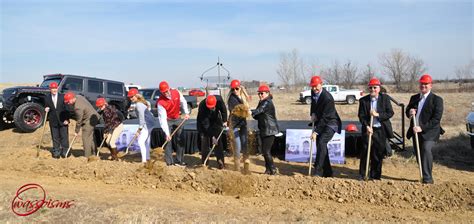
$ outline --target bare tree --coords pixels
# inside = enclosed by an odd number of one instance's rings
[[[290,62],[286,54],[284,53],[283,52],[280,56],[279,68],[277,69],[277,73],[283,86],[288,89],[291,84],[292,79],[291,72],[291,67]]]
[[[404,91],[413,90],[413,85],[417,86],[416,85],[416,81],[421,74],[427,70],[422,59],[412,56],[405,52],[400,49],[394,49],[389,53],[382,54],[379,58],[381,66],[382,65],[384,73],[390,77],[394,81],[395,85],[397,91]],[[411,83],[404,88],[403,86],[405,82]]]
[[[320,75],[325,83],[332,83],[331,72],[332,74],[332,68],[328,67],[322,67],[320,70]]]
[[[361,76],[360,74],[361,79],[360,81],[364,84],[365,84],[369,83],[371,78],[375,77],[375,69],[371,66],[370,62],[369,65],[368,63],[363,71],[362,69]],[[379,78],[380,80],[380,77],[376,77]]]
[[[323,78],[327,83],[332,84],[339,84],[343,81],[341,80],[342,74],[342,69],[338,61],[336,59],[329,68],[322,70]]]
[[[287,88],[300,84],[304,82],[304,70],[305,65],[297,50],[293,49],[290,53],[282,53],[280,56],[280,61],[279,66],[277,70],[277,73],[283,85]]]
[[[417,82],[419,77],[426,71],[426,67],[424,65],[424,61],[417,57],[409,57],[409,62],[410,60],[408,73],[409,83],[409,91],[416,91],[417,86],[418,82]]]
[[[342,83],[344,86],[345,87],[351,89],[357,82],[357,75],[358,69],[356,65],[354,64],[349,60],[342,66]]]
[[[312,76],[320,75],[321,73],[321,69],[318,65],[317,61],[312,61],[314,62],[308,63],[305,67],[305,73],[304,71],[305,76],[304,78],[307,84],[310,80]],[[320,71],[320,73],[317,72],[318,68]]]
[[[474,60],[471,60],[470,63],[467,64],[463,66],[456,68],[455,73],[456,77],[460,83],[464,82],[470,79],[474,76]]]

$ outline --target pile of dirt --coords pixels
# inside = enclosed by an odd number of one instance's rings
[[[203,192],[214,194],[252,198],[279,198],[301,200],[319,200],[332,201],[337,203],[366,204],[391,208],[414,209],[422,211],[436,211],[445,212],[472,209],[473,183],[447,182],[434,185],[422,185],[416,182],[387,180],[363,182],[350,179],[309,177],[301,175],[288,176],[246,175],[228,170],[209,169],[202,167],[193,168],[167,167],[163,161],[157,161],[153,167],[146,168],[140,163],[121,161],[120,162],[103,160],[88,163],[85,157],[72,157],[65,159],[52,159],[50,153],[46,151],[41,151],[39,159],[35,157],[37,151],[29,147],[24,149],[15,151],[1,152],[2,162],[1,170],[8,170],[30,172],[39,175],[54,177],[63,177],[80,180],[99,181],[108,184],[128,185],[154,189],[170,189],[174,191]]]

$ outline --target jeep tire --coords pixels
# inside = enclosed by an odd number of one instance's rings
[[[13,117],[12,119],[11,115],[6,115],[8,114],[7,111],[0,111],[0,130],[8,129],[13,127],[14,126]]]
[[[45,114],[44,107],[39,104],[31,102],[29,102],[20,105],[14,112],[14,120],[15,126],[19,129],[24,132],[32,132],[41,127],[43,123],[45,118]]]

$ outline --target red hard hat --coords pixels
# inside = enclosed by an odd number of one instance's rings
[[[345,129],[347,132],[357,132],[358,130],[356,125],[352,123],[351,123],[347,125]]]
[[[105,98],[97,98],[96,103],[96,107],[100,108],[101,107],[106,104],[106,102]]]
[[[320,76],[312,76],[310,83],[310,86],[313,87],[317,86],[317,85],[322,83],[322,80]]]
[[[138,95],[138,90],[134,88],[133,88],[129,90],[128,93],[128,97],[130,98],[136,95],[137,93]]]
[[[421,76],[419,82],[422,83],[432,83],[432,78],[429,74],[425,74]]]
[[[268,86],[264,84],[262,85],[258,88],[258,92],[270,92],[270,90]]]
[[[71,99],[75,98],[75,94],[72,92],[67,92],[64,96],[64,102],[66,102],[66,103],[70,101]]]
[[[240,87],[240,81],[238,80],[232,80],[230,84],[230,87],[231,89]]]
[[[58,88],[58,84],[55,82],[51,82],[49,85],[49,89],[57,89]]]
[[[368,86],[380,86],[381,84],[380,80],[374,77],[375,78],[370,79]]]
[[[166,81],[162,81],[161,83],[160,81],[159,88],[160,92],[163,92],[161,93],[168,91],[170,88],[167,82]]]
[[[206,106],[210,109],[214,108],[216,106],[217,102],[217,100],[215,96],[213,95],[209,95],[206,99]]]

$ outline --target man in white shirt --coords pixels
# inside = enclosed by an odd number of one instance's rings
[[[421,166],[422,164],[423,183],[428,184],[433,184],[434,182],[432,175],[432,168],[433,158],[431,150],[435,143],[444,132],[440,124],[443,112],[443,99],[432,92],[432,79],[430,75],[426,74],[419,79],[419,85],[420,93],[412,96],[405,112],[408,118],[415,116],[417,123],[415,126],[412,121],[409,130],[408,128],[407,138],[410,139],[416,133],[418,134],[421,158]],[[413,146],[416,150],[416,145]]]
[[[181,122],[180,113],[182,109],[184,112],[184,118],[185,120],[189,119],[189,112],[187,106],[187,102],[183,96],[179,91],[175,89],[171,89],[166,81],[162,81],[159,85],[159,89],[161,94],[156,103],[157,106],[159,122],[162,129],[166,136],[166,140],[170,141],[165,147],[165,161],[168,166],[174,165],[179,166],[185,166],[184,159],[184,143],[185,139],[181,136],[183,127],[180,127],[176,132],[176,133],[171,140],[171,133],[178,127]],[[175,145],[176,147],[176,161],[174,161],[172,155],[173,150],[172,146]]]

